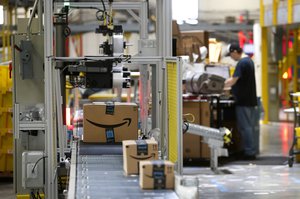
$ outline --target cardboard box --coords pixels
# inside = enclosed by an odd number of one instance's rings
[[[112,103],[97,102],[92,104],[85,104],[83,108],[83,131],[83,142],[100,143],[120,143],[124,140],[138,140],[138,106],[134,103],[122,103],[118,102]]]
[[[210,127],[210,118],[211,114],[210,107],[210,103],[208,102],[200,102],[201,106],[200,107],[200,125]],[[201,158],[210,159],[210,149],[207,143],[202,142],[201,144]],[[202,141],[202,139],[200,140]]]
[[[216,39],[212,38],[210,39],[209,40],[209,61],[214,63],[218,63],[221,56],[222,46],[222,44],[221,43],[216,41]]]
[[[126,175],[135,174],[139,174],[139,162],[143,160],[157,160],[158,158],[158,143],[154,140],[150,139],[148,140],[126,140],[122,142],[123,146],[123,167],[125,174]]]
[[[180,31],[179,26],[176,21],[177,20],[172,20],[172,37],[175,38],[180,38]]]
[[[192,61],[192,53],[200,55],[200,50],[199,48],[203,46],[205,46],[207,49],[209,55],[209,33],[205,31],[191,31],[189,32],[181,32],[179,39],[177,39],[177,45],[176,43],[177,48],[176,51],[178,56],[181,55],[189,55],[190,57],[190,61]],[[196,63],[200,62],[200,57],[202,56],[199,56],[199,59],[195,61],[198,62]]]
[[[168,161],[158,160],[154,160],[156,161],[141,161],[140,164],[140,187],[143,189],[174,189],[174,165],[172,162]]]
[[[195,135],[187,133],[186,132],[183,136],[183,158],[187,159],[192,158],[210,158],[210,149],[207,144],[202,142],[202,137],[200,136]],[[190,113],[194,115],[195,121],[191,123],[202,125],[205,126],[210,126],[210,104],[206,101],[194,100],[192,101],[184,101],[183,104],[183,113],[185,114]]]
[[[200,158],[201,156],[201,137],[199,136],[187,133],[183,134],[183,158],[185,159],[196,158]],[[184,101],[183,104],[183,114],[187,114],[189,113],[193,115],[194,115],[195,121],[192,123],[199,124],[200,124],[200,113],[199,115],[200,107],[200,103],[197,101]],[[188,117],[184,117],[184,119],[189,119],[190,117],[186,116]]]

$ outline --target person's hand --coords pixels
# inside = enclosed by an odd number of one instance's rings
[[[223,90],[223,94],[227,96],[229,96],[230,95],[231,87],[224,87]]]
[[[231,87],[224,87],[223,90],[226,91],[230,91],[231,89]]]

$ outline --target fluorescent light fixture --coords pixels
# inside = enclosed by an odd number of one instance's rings
[[[190,0],[186,1],[180,0],[172,0],[172,18],[178,22],[182,21],[195,20],[198,18],[198,0]],[[195,21],[192,21],[192,23],[195,23]]]
[[[70,2],[64,2],[64,6],[70,6]]]
[[[188,24],[194,25],[198,24],[198,20],[196,19],[188,19],[184,21]]]

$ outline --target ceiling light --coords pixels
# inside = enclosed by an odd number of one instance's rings
[[[198,20],[196,19],[188,19],[184,21],[188,24],[194,25],[198,24]]]
[[[181,21],[192,20],[196,20],[198,17],[198,0],[189,0],[188,2],[180,0],[172,0],[172,17],[174,20]]]

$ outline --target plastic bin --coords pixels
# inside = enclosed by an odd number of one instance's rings
[[[11,108],[12,106],[13,99],[12,98],[12,92],[6,92],[6,93],[1,95],[0,99],[2,103],[2,106],[0,103],[0,106],[4,107],[8,107]]]
[[[0,172],[6,172],[6,155],[0,151]]]
[[[12,80],[9,76],[9,67],[8,65],[2,66],[4,65],[0,66],[0,172],[5,172],[5,173],[14,171],[13,170],[13,145],[12,120],[13,122],[12,115],[12,101],[13,103],[12,96]]]
[[[0,80],[1,78],[0,85],[0,93],[5,94],[3,93],[10,92],[12,89],[12,80],[9,76],[9,66],[7,65],[3,66],[0,66]]]

